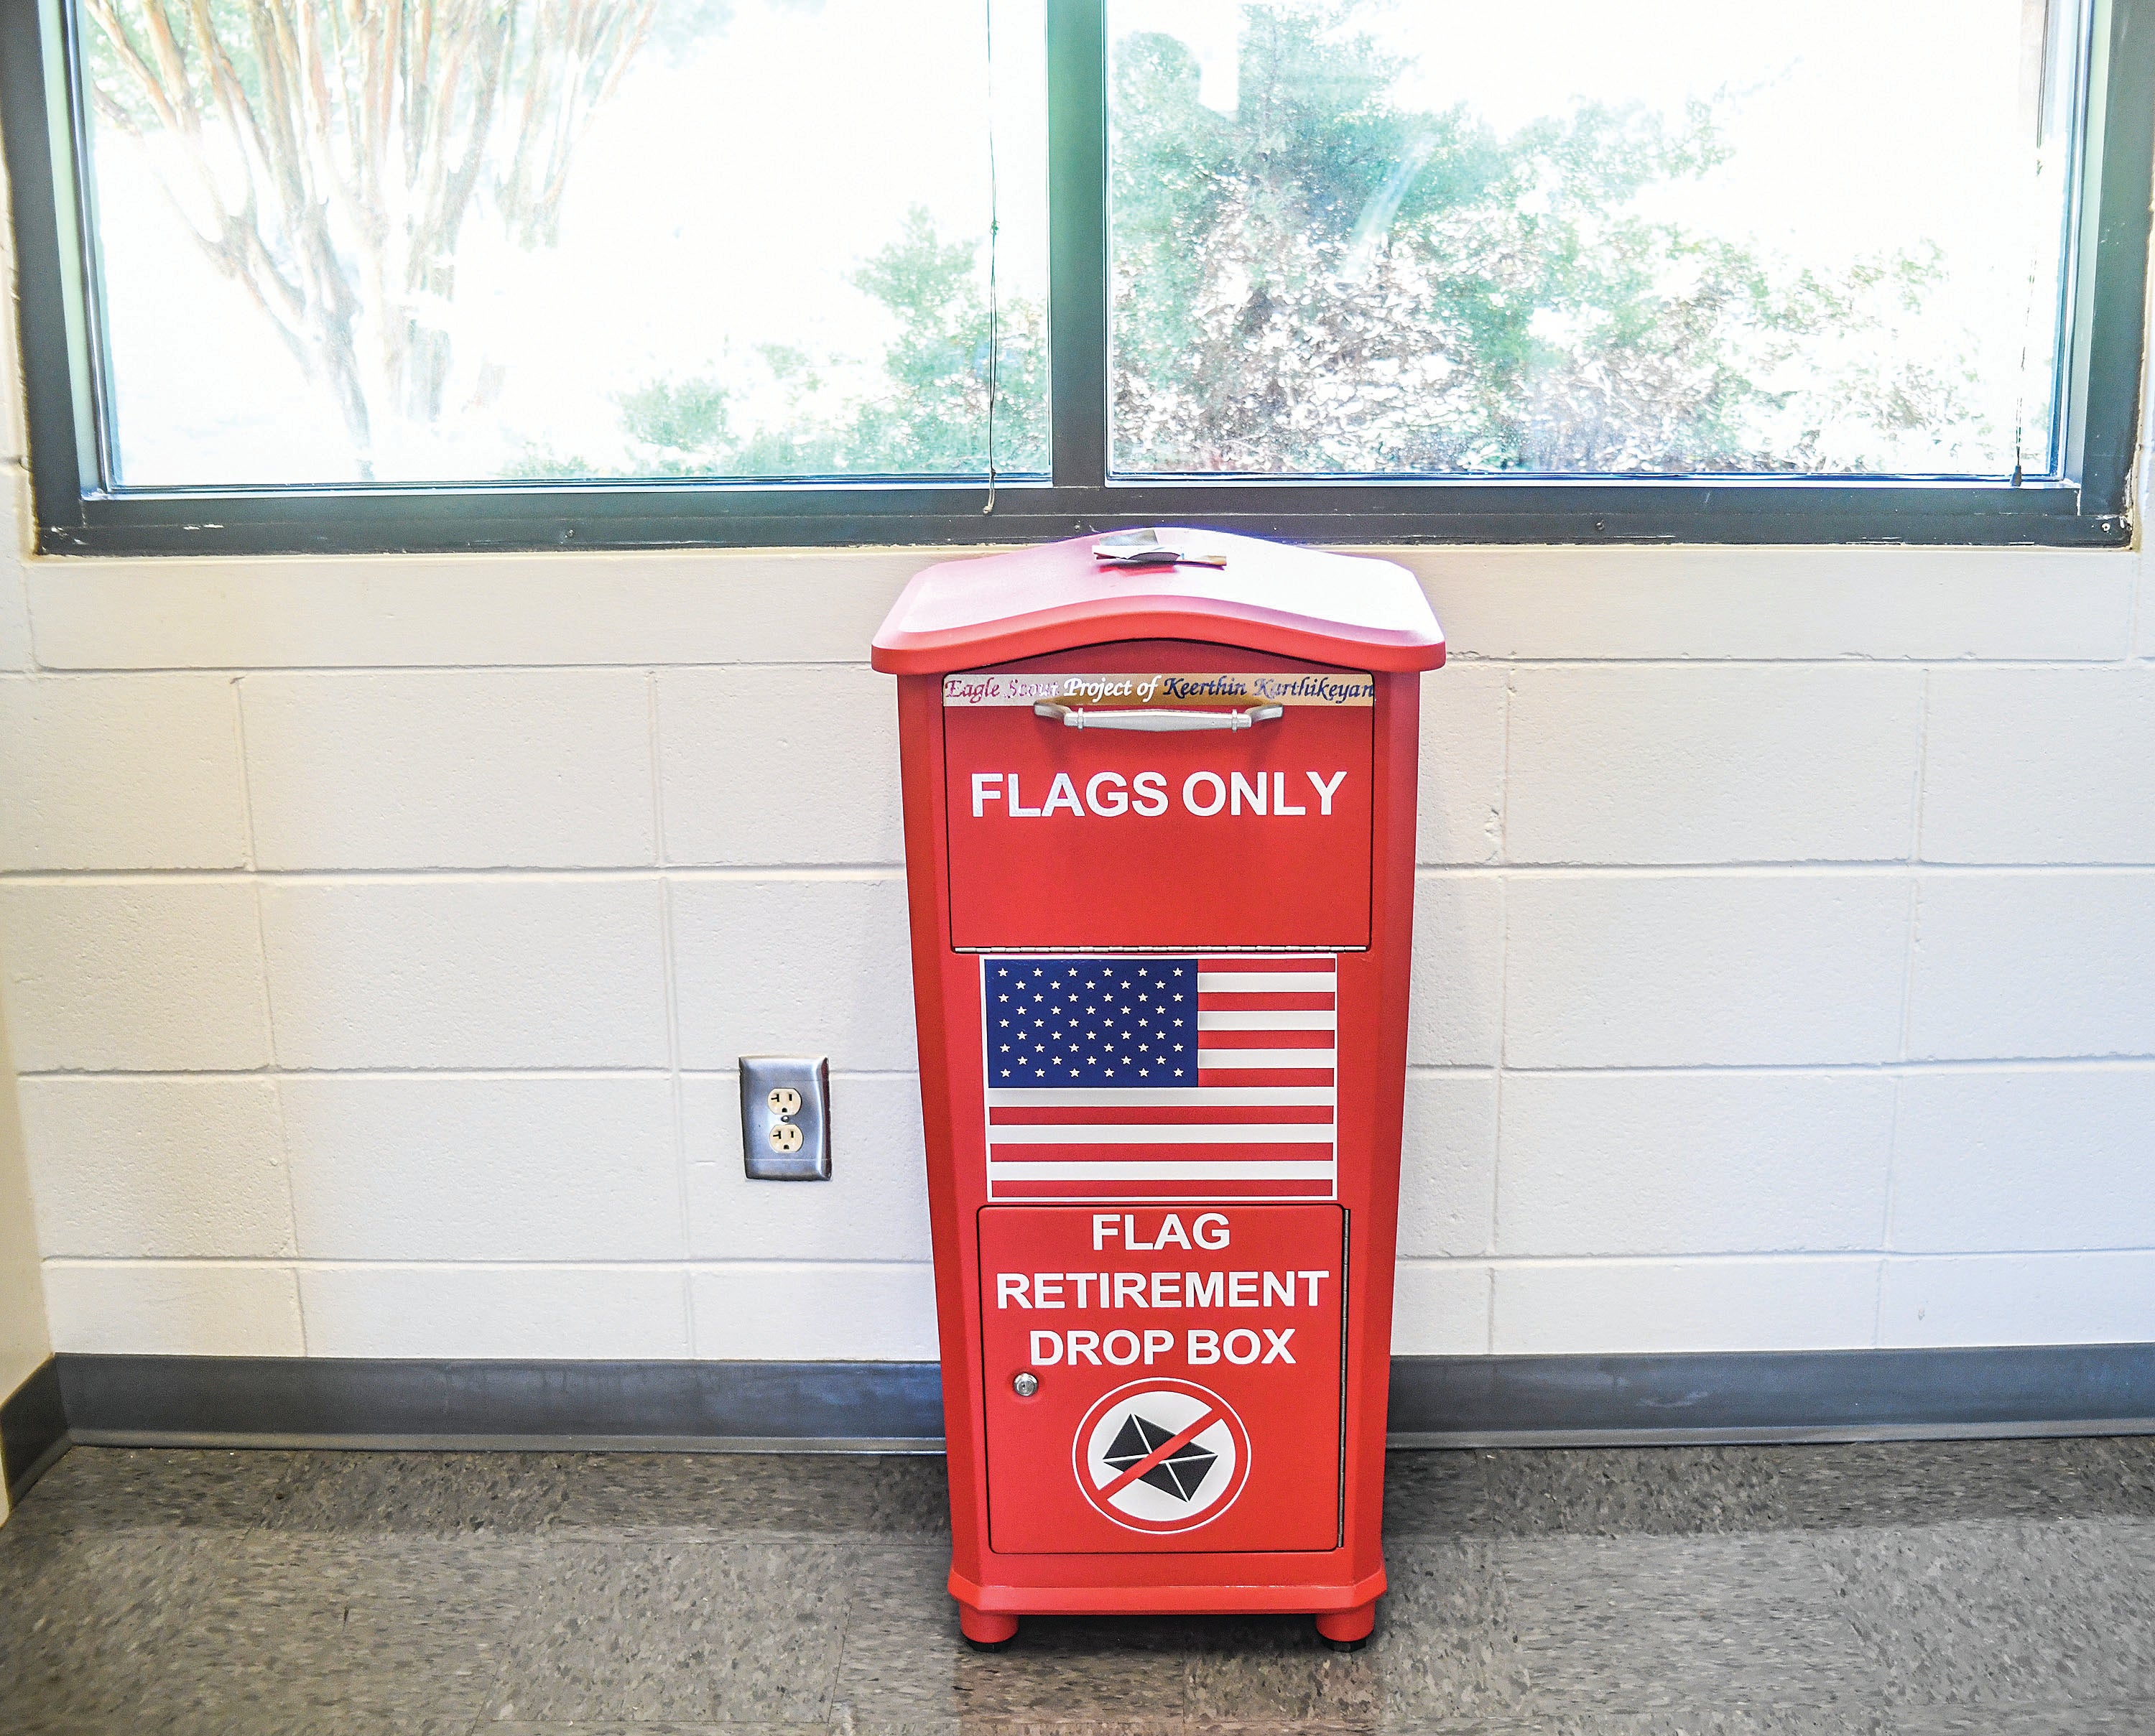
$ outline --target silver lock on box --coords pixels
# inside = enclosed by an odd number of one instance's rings
[[[828,1057],[745,1056],[739,1058],[745,1169],[750,1180],[826,1180],[830,1175]]]

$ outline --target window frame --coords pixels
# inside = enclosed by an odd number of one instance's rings
[[[1755,476],[1118,479],[1108,474],[1108,0],[1047,0],[1052,477],[999,480],[991,495],[985,480],[536,482],[118,489],[107,488],[101,376],[90,293],[95,238],[87,221],[82,105],[69,0],[0,0],[0,123],[10,181],[37,547],[46,554],[142,555],[1018,543],[1176,521],[1330,543],[1883,544],[2116,547],[2130,545],[2155,163],[2155,0],[2096,0],[2081,74],[2086,110],[2071,228],[2068,346],[2061,373],[2061,478],[2024,481]]]

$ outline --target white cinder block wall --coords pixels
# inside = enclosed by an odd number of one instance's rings
[[[0,1396],[14,1393],[49,1357],[51,1346],[43,1297],[42,1275],[21,1127],[13,1078],[0,1068]],[[8,1493],[0,1488],[0,1521],[8,1512]]]
[[[0,1398],[13,1393],[49,1358],[51,1346],[42,1291],[41,1267],[14,1078],[0,1058]],[[0,671],[21,668],[28,655],[28,632],[18,566],[15,503],[19,499],[23,438],[11,335],[14,289],[10,233],[0,223],[0,515],[9,521],[0,528]],[[17,801],[13,790],[0,794],[0,832],[5,831]],[[0,1520],[8,1513],[8,1495],[0,1489]],[[0,1003],[0,1032],[4,1032],[4,1005]]]
[[[0,433],[0,964],[54,1341],[62,1350],[457,1357],[929,1358],[935,1352],[907,970],[892,692],[863,661],[873,628],[923,554],[877,552],[67,561],[16,557],[29,531],[13,382]],[[1398,1348],[1410,1353],[1654,1351],[2155,1339],[2155,598],[2134,553],[1520,548],[1409,553],[1451,637],[1452,665],[1428,679]],[[734,1057],[775,1049],[832,1057],[837,1177],[828,1186],[750,1185],[740,1176]]]

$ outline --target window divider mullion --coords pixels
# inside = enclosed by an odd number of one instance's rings
[[[1057,490],[1102,489],[1106,482],[1108,449],[1107,0],[1046,0],[1050,256],[1049,331],[1051,384],[1052,478]]]

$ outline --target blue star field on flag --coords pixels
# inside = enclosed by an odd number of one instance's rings
[[[987,971],[986,996],[989,1079],[992,1088],[1188,1088],[1195,1086],[1196,960],[1150,958],[1144,960],[1038,959],[995,963]]]

